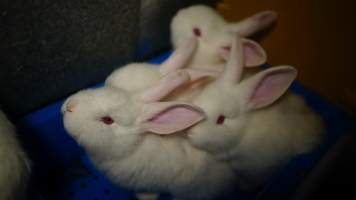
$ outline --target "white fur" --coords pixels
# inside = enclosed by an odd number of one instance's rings
[[[207,69],[215,71],[217,74],[223,70],[225,63],[225,52],[223,47],[231,46],[231,41],[232,37],[242,31],[249,30],[254,33],[268,26],[275,18],[275,13],[271,12],[267,12],[267,18],[270,18],[270,23],[261,23],[256,16],[262,15],[260,13],[250,17],[238,23],[228,23],[213,9],[203,5],[197,5],[181,9],[172,20],[171,25],[171,38],[175,50],[171,57],[160,66],[142,63],[133,63],[122,67],[116,70],[109,76],[105,82],[108,85],[122,88],[129,91],[133,91],[150,87],[153,84],[163,75],[166,70],[161,68],[168,68],[163,65],[177,65],[181,67],[168,67],[169,71],[175,70],[179,68],[190,69]],[[257,66],[266,62],[267,57],[265,52],[260,45],[251,40],[245,39],[246,49],[250,49],[250,56],[247,63],[248,66]],[[188,100],[189,101],[195,97],[205,85],[199,83],[185,90],[180,90],[179,94],[174,94],[170,99]],[[203,33],[202,37],[195,37],[192,33],[192,28],[196,26],[199,27]]]
[[[221,54],[222,47],[231,46],[231,41],[234,35],[239,34],[245,36],[249,36],[269,26],[276,18],[276,13],[269,11],[262,12],[236,23],[229,23],[215,10],[205,5],[194,5],[189,7],[179,10],[172,20],[171,25],[171,39],[172,43],[175,48],[181,45],[186,40],[193,35],[193,28],[199,28],[201,31],[201,35],[198,39],[198,47],[188,67],[198,68],[216,69],[222,71],[224,66],[225,61]],[[258,16],[264,15],[266,20],[262,22]],[[263,59],[260,63],[256,63],[257,65],[264,64]]]
[[[176,49],[170,57],[162,64],[158,66],[144,63],[132,63],[115,70],[106,80],[104,84],[121,88],[130,91],[136,91],[148,88],[158,82],[158,80],[168,72],[184,68],[184,69],[201,68],[211,70],[217,75],[223,70],[225,63],[224,57],[226,53],[222,47],[231,46],[231,40],[237,31],[229,31],[231,24],[229,24],[214,10],[206,6],[199,5],[183,9],[174,17],[171,24],[172,34],[172,40]],[[190,101],[199,94],[201,90],[209,82],[196,82],[192,85],[188,85],[183,89],[181,89],[170,96],[169,99]],[[244,42],[246,50],[250,49],[250,55],[247,63],[253,66],[263,64],[266,60],[266,54],[262,48],[256,43],[250,40],[244,39]],[[203,32],[203,36],[198,38],[192,35],[191,28],[199,25]],[[263,28],[259,24],[253,27]],[[248,25],[254,23],[244,23]],[[239,23],[235,25],[239,28]]]
[[[16,134],[13,125],[9,122],[4,113],[0,110],[0,199],[4,200],[8,200],[21,199],[25,198],[26,190],[30,172],[30,165],[29,161],[27,157],[16,138]]]
[[[229,33],[225,31],[227,24],[223,18],[216,11],[206,6],[201,5],[197,6],[194,6],[179,10],[178,12],[172,20],[171,25],[171,40],[174,47],[179,46],[185,40],[192,35],[192,28],[196,26],[200,28],[202,32],[202,36],[199,40],[198,48],[191,62],[191,66],[198,67],[214,67],[222,62],[224,62],[218,51],[221,46],[225,46],[229,44],[232,37],[232,32]]]
[[[158,83],[160,79],[164,77],[171,72],[183,70],[189,74],[191,78],[191,82],[195,82],[195,88],[189,87],[189,90],[187,89],[177,91],[168,99],[183,100],[190,100],[200,92],[204,84],[200,84],[200,81],[196,82],[194,81],[200,79],[203,77],[216,76],[220,73],[218,71],[198,70],[190,69],[186,69],[191,56],[193,55],[196,47],[196,42],[197,42],[195,37],[191,37],[172,53],[172,54],[166,61],[159,65],[148,64],[146,63],[132,63],[122,67],[116,70],[109,75],[104,84],[107,85],[123,89],[127,91],[134,92],[141,91],[151,87]]]
[[[232,165],[238,172],[240,176],[245,177],[247,184],[251,187],[264,181],[274,172],[291,158],[296,155],[309,152],[315,148],[320,142],[322,138],[323,126],[320,118],[307,107],[302,98],[294,94],[288,93],[281,99],[268,108],[247,112],[243,112],[239,106],[239,99],[237,94],[233,97],[222,92],[222,88],[211,88],[206,89],[216,91],[203,91],[202,95],[193,102],[202,108],[207,113],[208,119],[200,123],[189,130],[190,141],[197,147],[212,153],[221,159],[230,161]],[[226,117],[224,125],[217,125],[216,121],[219,115],[225,115]],[[210,98],[209,102],[205,100]]]
[[[181,46],[175,50],[172,54],[166,61],[159,65],[156,65],[144,63],[132,63],[121,67],[117,69],[108,76],[105,82],[105,86],[106,85],[117,87],[123,89],[127,91],[134,92],[145,89],[149,88],[158,83],[161,78],[170,72],[178,70],[185,67],[187,63],[194,51],[196,47],[196,39],[193,37],[191,37]]]
[[[220,79],[204,86],[197,95],[190,99],[207,113],[207,119],[188,130],[188,142],[184,134],[176,134],[164,136],[148,133],[137,124],[137,119],[142,113],[142,105],[135,100],[134,94],[154,85],[161,77],[160,71],[148,64],[136,64],[120,69],[107,79],[107,83],[117,87],[116,89],[108,87],[94,91],[82,91],[69,99],[75,102],[75,111],[64,115],[64,121],[66,129],[79,143],[85,147],[95,164],[102,170],[115,182],[123,186],[143,191],[156,192],[170,192],[174,195],[186,199],[211,199],[236,180],[230,165],[245,179],[247,185],[253,185],[261,183],[294,155],[307,152],[314,148],[320,141],[322,137],[322,125],[319,117],[307,108],[303,100],[295,95],[287,94],[279,100],[266,108],[251,109],[252,105],[247,104],[246,93],[254,87],[250,85],[270,71],[263,71],[253,75],[247,74],[238,85],[223,84]],[[197,6],[203,12],[188,12],[189,19],[196,19],[208,24],[202,25],[203,34],[216,39],[206,40],[200,37],[197,52],[187,67],[218,68],[222,71],[225,67],[225,63],[218,51],[221,46],[231,45],[231,39],[234,34],[226,30],[232,27],[212,10]],[[179,27],[175,32],[179,34],[172,37],[173,43],[181,43],[179,38],[186,33],[185,26],[190,21],[180,22],[176,16],[172,23],[172,30],[178,23]],[[99,122],[98,118],[104,115],[112,115],[118,123],[108,127]],[[216,120],[221,115],[227,116],[224,125],[217,125]],[[245,55],[241,51],[236,54],[240,58]],[[180,94],[173,95],[172,99],[181,98]],[[216,32],[204,30],[205,25]],[[279,67],[290,71],[291,67]],[[192,27],[188,25],[186,29],[190,31]],[[179,11],[178,16],[186,11]],[[141,82],[130,83],[137,80]]]
[[[145,63],[132,63],[119,68],[111,73],[107,78],[105,82],[106,85],[110,85],[116,87],[121,88],[128,91],[137,91],[145,89],[150,87],[157,83],[161,76],[158,65],[149,64]]]
[[[231,56],[224,73],[219,79],[207,86],[192,102],[204,110],[207,116],[206,120],[188,130],[188,135],[193,145],[214,155],[223,160],[229,161],[238,174],[245,179],[246,185],[252,187],[261,183],[293,156],[311,151],[321,142],[323,131],[323,126],[320,118],[309,109],[301,97],[289,93],[282,95],[296,76],[296,71],[293,67],[287,66],[274,67],[260,72],[244,79],[235,77],[241,77],[243,67],[241,48],[235,47],[232,52],[238,51],[235,56]],[[265,92],[263,97],[256,100],[253,94],[261,87]],[[219,116],[226,116],[225,122],[221,124],[216,123]],[[265,80],[273,82],[266,84]],[[237,67],[241,70],[233,69]]]
[[[101,170],[115,183],[124,187],[145,192],[168,192],[179,198],[186,199],[213,199],[219,195],[226,189],[232,186],[235,178],[233,170],[224,162],[218,161],[208,153],[194,148],[187,140],[184,132],[163,136],[145,131],[140,119],[146,110],[144,103],[136,99],[139,95],[109,86],[95,90],[88,90],[82,91],[72,96],[67,100],[62,109],[64,116],[64,124],[67,131],[85,148],[93,162]],[[109,126],[104,124],[98,119],[103,116],[111,116],[116,122]],[[72,112],[66,111],[68,104]]]
[[[163,76],[160,72],[160,66],[146,63],[131,63],[120,68],[111,73],[105,81],[105,85],[120,88],[132,92],[142,91],[153,86],[157,84],[158,82]],[[207,78],[206,81],[198,81],[194,84],[188,84],[184,87],[178,89],[169,96],[168,95],[167,100],[171,100],[190,101],[199,94],[201,90],[209,81]]]

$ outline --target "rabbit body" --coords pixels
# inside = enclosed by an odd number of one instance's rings
[[[170,193],[177,198],[186,199],[215,199],[224,192],[232,188],[234,182],[236,177],[233,171],[228,164],[216,160],[207,153],[196,149],[191,146],[184,137],[176,136],[172,136],[165,137],[147,134],[140,142],[136,143],[137,147],[135,151],[121,159],[109,159],[103,160],[100,158],[92,157],[93,162],[116,184],[138,191],[161,192]]]
[[[237,159],[232,161],[232,164],[236,170],[245,175],[248,180],[254,183],[259,183],[263,181],[286,163],[291,158],[297,155],[308,153],[313,150],[321,143],[324,131],[322,122],[319,116],[309,109],[302,98],[296,94],[287,93],[284,97],[271,106],[264,109],[254,111],[246,115],[244,130],[238,134],[242,134],[237,145],[230,150],[230,154]]]
[[[248,76],[243,77],[243,54],[242,41],[238,36],[234,42],[232,53],[223,73],[217,80],[206,86],[200,94],[192,102],[206,112],[207,119],[188,130],[188,136],[193,145],[214,155],[223,160],[228,161],[241,177],[245,179],[246,185],[252,186],[261,184],[273,173],[293,156],[309,152],[319,145],[323,137],[323,123],[319,116],[311,110],[300,96],[286,92],[289,86],[297,75],[297,70],[290,66],[280,66],[267,69]]]
[[[105,81],[105,84],[121,88],[128,91],[137,91],[145,89],[151,87],[158,82],[161,76],[159,70],[159,66],[151,64],[145,63],[131,63],[120,68],[114,71],[109,75]]]
[[[210,70],[210,74],[218,74],[223,71],[231,46],[231,40],[237,34],[248,36],[268,27],[276,18],[276,13],[269,11],[261,12],[236,23],[229,23],[225,21],[223,17],[210,7],[203,5],[195,5],[190,7],[179,10],[171,22],[171,38],[173,46],[175,50],[168,60],[159,66],[143,63],[133,63],[122,67],[116,70],[109,76],[105,82],[106,84],[125,89],[129,91],[147,88],[159,80],[160,76],[164,76],[169,71],[180,69],[199,69]],[[244,39],[244,49],[246,57],[246,66],[251,67],[258,66],[265,63],[267,59],[267,55],[261,46],[257,43],[248,39]],[[199,91],[204,86],[198,86],[197,90],[189,87],[183,94],[173,96],[178,100],[191,100]],[[194,35],[194,29],[199,29],[200,35]]]
[[[236,177],[232,168],[226,162],[218,161],[208,153],[192,146],[186,138],[185,129],[201,120],[202,111],[193,109],[190,105],[171,102],[155,102],[146,104],[136,98],[148,95],[137,95],[119,88],[106,86],[95,90],[85,90],[71,96],[64,104],[62,108],[64,115],[64,125],[69,134],[84,148],[95,165],[101,170],[115,183],[121,186],[143,192],[167,192],[178,198],[185,199],[213,199],[233,187]],[[172,120],[172,125],[175,133],[166,135],[166,132],[170,125],[163,127]],[[178,123],[183,124],[181,128],[176,129]],[[110,116],[112,121],[102,120]],[[167,84],[161,83],[165,88]],[[156,122],[155,126],[149,125]],[[164,115],[158,118],[156,115]],[[173,115],[169,115],[172,110]]]
[[[292,158],[297,155],[308,153],[316,148],[321,142],[323,137],[324,129],[323,123],[319,116],[309,109],[302,97],[288,92],[279,100],[267,108],[252,111],[245,114],[240,114],[235,119],[226,120],[229,130],[222,128],[216,130],[216,126],[215,122],[202,122],[196,126],[189,130],[190,141],[197,147],[203,150],[206,150],[221,159],[230,162],[233,168],[236,170],[243,182],[242,187],[251,188],[255,187],[261,184],[275,172],[281,168]],[[214,116],[213,119],[217,119],[220,113],[213,110],[209,110],[210,105],[207,107],[202,106],[208,116]],[[198,98],[194,103],[201,105]],[[214,132],[208,132],[205,130],[215,130]]]

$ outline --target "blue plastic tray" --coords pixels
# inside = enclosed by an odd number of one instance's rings
[[[116,200],[120,199],[124,200],[129,199],[133,196],[132,192],[122,189],[111,184],[101,173],[96,170],[87,157],[85,153],[65,131],[62,122],[62,117],[60,111],[63,100],[23,117],[19,124],[21,134],[34,164],[33,183],[31,188],[34,199],[87,200]],[[279,173],[271,179],[265,187],[259,192],[249,193],[238,192],[232,199],[256,199],[260,198],[275,199],[286,199],[294,190],[316,163],[339,138],[346,134],[353,124],[350,118],[341,110],[327,101],[304,88],[299,83],[293,83],[291,90],[304,96],[308,104],[317,112],[321,115],[327,127],[326,140],[318,149],[309,154],[298,157],[294,159]],[[150,63],[160,63],[168,57],[170,53],[166,53],[151,60]],[[169,197],[163,195],[160,199],[169,199]]]

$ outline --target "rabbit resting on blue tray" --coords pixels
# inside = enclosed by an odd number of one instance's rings
[[[171,33],[171,41],[174,48],[178,48],[183,43],[192,36],[196,36],[198,40],[197,50],[190,60],[188,67],[195,68],[213,69],[215,70],[222,71],[224,67],[230,51],[232,38],[237,34],[243,37],[249,37],[271,26],[273,22],[277,19],[277,14],[272,11],[264,11],[234,23],[228,22],[215,10],[205,5],[194,5],[189,7],[179,10],[172,19],[170,27]],[[255,42],[246,38],[244,39],[245,53],[245,67],[253,67],[266,63],[266,54],[262,48]]]
[[[232,53],[223,74],[217,79],[206,87],[192,102],[206,113],[206,119],[188,130],[188,136],[193,145],[209,152],[217,157],[230,163],[245,183],[244,187],[252,187],[262,183],[272,174],[291,158],[296,155],[309,152],[319,145],[323,135],[323,125],[320,117],[309,108],[301,97],[286,91],[297,75],[297,70],[290,66],[281,66],[269,68],[242,80],[242,74],[244,67],[242,41],[240,37],[235,37]]]
[[[216,30],[223,30],[224,34],[221,45],[209,46],[207,41],[213,41],[215,37],[204,39],[214,30],[206,29],[201,23],[198,28],[189,26],[183,31],[173,28],[180,17],[176,17],[172,22],[173,32],[172,40],[177,48],[168,60],[158,66],[141,63],[130,64],[113,72],[108,78],[103,88],[80,91],[67,99],[62,108],[65,128],[76,141],[85,148],[92,161],[101,170],[115,183],[124,187],[143,192],[162,192],[169,193],[180,199],[210,200],[219,198],[222,194],[226,194],[238,184],[243,188],[255,187],[262,183],[294,156],[309,152],[319,144],[322,138],[323,126],[319,117],[307,107],[302,98],[286,91],[297,75],[296,69],[290,66],[280,66],[254,72],[246,76],[245,69],[264,63],[267,59],[264,50],[256,43],[240,36],[247,36],[269,25],[275,18],[275,13],[267,11],[248,18],[236,25],[229,24],[221,19],[211,19],[211,23],[218,22],[224,27],[216,26]],[[194,83],[201,83],[206,78],[210,79],[199,87],[186,87]],[[197,7],[210,15],[216,15],[205,8]],[[220,40],[217,33],[215,39]]]
[[[168,73],[155,85],[142,91],[130,92],[116,87],[106,86],[102,88],[85,90],[78,92],[67,99],[62,108],[64,125],[69,134],[80,144],[84,147],[94,164],[108,176],[112,182],[124,187],[143,192],[161,192],[170,193],[177,198],[186,199],[215,199],[233,187],[236,179],[235,173],[227,162],[217,160],[207,152],[192,146],[186,137],[186,129],[197,124],[205,118],[204,111],[189,103],[172,101],[158,102],[175,89],[189,80],[189,74],[183,71]]]

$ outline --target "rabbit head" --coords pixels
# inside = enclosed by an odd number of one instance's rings
[[[188,38],[194,35],[197,37],[199,42],[198,49],[192,60],[192,65],[209,64],[215,64],[223,61],[231,47],[231,39],[237,34],[244,37],[247,37],[271,25],[276,19],[276,13],[271,11],[266,11],[258,13],[239,22],[235,23],[229,23],[224,20],[224,18],[213,9],[204,5],[195,5],[181,10],[173,17],[171,24],[172,43],[174,47],[178,46]],[[263,64],[266,60],[266,55],[263,49],[256,43],[245,38],[244,42],[249,50],[245,55],[247,59],[245,58],[246,66],[255,66]],[[250,58],[254,55],[253,59]]]
[[[280,66],[264,70],[245,79],[241,79],[244,65],[242,38],[236,36],[233,41],[232,52],[226,66],[224,71],[219,78],[205,88],[201,93],[193,102],[195,104],[201,107],[206,113],[208,119],[191,129],[189,136],[196,145],[203,148],[208,148],[212,151],[226,150],[228,148],[236,145],[240,137],[242,137],[246,119],[251,111],[263,108],[270,105],[283,95],[297,75],[296,69],[289,66]]]

